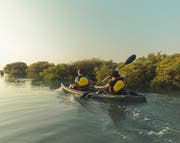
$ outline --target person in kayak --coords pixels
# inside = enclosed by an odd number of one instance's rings
[[[72,88],[78,90],[84,91],[88,91],[90,88],[90,84],[91,86],[92,82],[88,75],[85,75],[84,71],[82,69],[78,69],[77,73],[78,75],[75,79],[74,84],[70,84],[69,88]]]
[[[118,71],[115,70],[115,72],[114,70],[110,76],[111,76],[111,81],[108,83],[102,86],[94,86],[94,88],[98,89],[102,90],[101,89],[106,91],[112,94],[118,94],[116,95],[126,94],[125,87],[124,78],[119,75]]]

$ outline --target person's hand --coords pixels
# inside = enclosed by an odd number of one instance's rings
[[[126,76],[126,74],[122,72],[121,71],[120,76],[123,78],[127,77]]]
[[[95,84],[94,88],[98,88],[97,84],[96,86]]]

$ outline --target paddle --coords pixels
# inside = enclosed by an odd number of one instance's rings
[[[125,63],[121,65],[121,66],[116,68],[117,71],[124,66],[131,63],[136,59],[136,55],[131,55],[125,62]],[[111,77],[110,75],[105,78],[98,84],[96,85],[99,85]]]
[[[90,92],[89,90],[88,92],[85,92],[81,97],[80,95],[80,99],[82,99],[86,97]]]
[[[124,66],[131,63],[136,59],[136,55],[131,55],[125,62],[125,63],[121,65],[121,66],[116,68],[116,70],[118,70]],[[110,75],[105,78],[98,84],[96,85],[99,85],[111,77]],[[88,94],[89,93],[91,92],[85,92],[80,98],[81,99],[87,96]]]

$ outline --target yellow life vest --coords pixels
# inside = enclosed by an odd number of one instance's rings
[[[121,90],[125,87],[125,83],[121,80],[119,80],[114,84],[113,89],[115,93]]]
[[[85,77],[81,77],[78,82],[78,85],[81,86],[87,86],[89,84],[89,80]]]

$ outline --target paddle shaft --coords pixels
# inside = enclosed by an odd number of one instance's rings
[[[105,78],[98,84],[96,85],[99,85],[111,77],[110,75]],[[125,65],[127,64],[124,64],[122,65],[118,68],[116,68],[117,71]]]
[[[116,70],[118,70],[124,66],[131,63],[136,59],[136,55],[131,55],[125,62],[124,64],[119,67],[116,68]],[[102,80],[98,85],[97,83],[97,87],[99,85],[111,77],[110,75],[108,76]],[[86,97],[90,92],[87,92],[83,94],[80,98],[81,99]]]
[[[136,59],[136,55],[131,55],[125,62],[124,64],[117,68],[116,69],[117,71],[124,66],[131,63]],[[98,86],[99,85],[111,77],[110,75],[108,76],[101,81],[101,82],[96,85]]]

